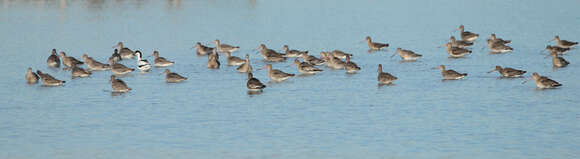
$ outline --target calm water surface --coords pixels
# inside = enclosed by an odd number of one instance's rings
[[[426,0],[404,1],[336,1],[332,0],[264,1],[259,0],[159,1],[150,0],[22,1],[5,0],[0,2],[0,51],[3,57],[0,63],[0,158],[13,159],[56,158],[60,159],[87,158],[448,158],[452,159],[471,158],[555,159],[580,158],[579,82],[580,51],[574,50],[564,57],[573,63],[566,68],[553,70],[550,59],[540,52],[554,35],[580,42],[580,1],[572,0],[552,1],[499,0],[481,1],[430,1]],[[308,50],[317,56],[320,51],[338,49],[355,54],[353,60],[363,68],[358,74],[348,75],[342,70],[325,69],[320,75],[296,77],[282,83],[268,83],[265,70],[257,71],[254,76],[269,84],[262,94],[249,95],[245,87],[246,75],[236,72],[234,67],[223,66],[218,70],[206,70],[207,57],[197,57],[191,47],[198,41],[211,46],[214,39],[230,44],[241,46],[241,50],[232,54],[241,57],[250,53],[252,66],[259,68],[266,64],[254,50],[261,43],[278,50],[285,44],[295,49]],[[133,73],[123,78],[133,90],[129,93],[111,97],[109,80],[110,71],[94,73],[90,78],[71,79],[70,72],[48,68],[44,62],[53,47],[79,59],[84,52],[102,62],[112,54],[112,45],[122,40],[128,48],[143,50],[146,56],[159,49],[160,55],[176,62],[170,69],[190,78],[185,83],[165,84],[161,68],[154,68],[150,74]],[[482,36],[473,47],[474,53],[463,59],[449,59],[440,45],[451,35],[459,36],[452,30],[461,24]],[[537,90],[532,82],[521,84],[524,79],[499,79],[497,73],[487,74],[496,65],[518,68],[548,76],[562,83],[564,87],[553,90]],[[25,84],[24,75],[27,67],[44,71],[68,82],[63,87],[46,87]],[[514,53],[490,56],[483,41],[492,33],[513,41]],[[431,68],[442,64],[469,75],[465,80],[441,82],[440,72]],[[382,63],[385,70],[399,77],[395,85],[379,87],[376,82],[376,65]],[[417,62],[401,63],[399,57],[389,58],[397,46],[425,55]],[[366,44],[361,42],[367,35],[375,40],[392,44],[387,51],[368,53]],[[274,67],[292,73],[298,72],[286,63],[273,63]],[[136,61],[123,61],[127,66],[136,67]]]

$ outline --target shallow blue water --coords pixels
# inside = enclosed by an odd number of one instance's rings
[[[563,69],[553,69],[549,58],[540,52],[554,35],[580,42],[580,1],[442,1],[293,1],[178,1],[98,1],[17,1],[5,0],[0,7],[0,51],[4,56],[0,65],[0,136],[0,158],[285,158],[553,158],[580,158],[580,119],[578,72],[579,50],[574,50],[564,57],[573,64]],[[355,54],[353,61],[363,68],[358,74],[348,75],[342,70],[327,69],[319,75],[296,77],[282,83],[269,83],[264,70],[255,72],[255,76],[269,85],[262,94],[249,95],[245,86],[246,75],[236,72],[235,67],[222,66],[218,71],[205,69],[207,57],[197,57],[191,47],[197,41],[211,45],[214,39],[242,47],[234,56],[250,55],[254,69],[266,65],[253,49],[262,43],[278,51],[285,43],[294,49],[308,50],[316,56],[321,51],[338,49]],[[134,90],[118,96],[110,96],[109,72],[95,72],[90,78],[71,79],[70,72],[47,68],[45,61],[53,47],[79,59],[84,52],[102,62],[112,54],[112,45],[122,40],[128,48],[143,50],[146,56],[159,49],[161,55],[177,63],[169,69],[190,78],[185,83],[165,84],[160,67],[147,74],[134,73],[122,79]],[[448,59],[442,45],[460,24],[482,36],[473,47],[474,53],[463,59]],[[499,79],[497,73],[487,74],[496,65],[518,68],[548,76],[562,83],[564,87],[553,90],[537,90],[532,82],[521,84],[524,79]],[[27,67],[44,71],[68,82],[63,87],[46,87],[25,84],[24,75]],[[492,33],[513,41],[514,53],[490,56],[484,41]],[[442,64],[457,71],[470,73],[465,80],[441,82],[440,72],[431,68]],[[379,87],[376,82],[376,64],[383,64],[384,70],[400,77],[395,85]],[[424,55],[418,62],[402,63],[398,57],[389,58],[398,46]],[[368,53],[366,44],[362,43],[365,36],[371,36],[375,41],[391,43],[387,51]],[[292,73],[298,72],[286,63],[273,63],[274,67]],[[136,61],[123,61],[127,66],[136,67]]]

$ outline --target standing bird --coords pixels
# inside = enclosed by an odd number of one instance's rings
[[[446,44],[446,50],[447,52],[450,56],[455,58],[464,57],[464,56],[469,54],[473,52],[472,51],[464,48],[457,47],[453,47],[452,42]]]
[[[116,79],[114,75],[111,75],[110,78],[111,86],[113,90],[114,93],[123,93],[127,92],[131,90],[124,81],[120,79]]]
[[[395,80],[399,79],[398,78],[394,76],[387,72],[383,72],[382,69],[382,64],[378,64],[378,82],[379,84],[383,84],[387,85],[392,84]]]
[[[452,47],[465,48],[472,46],[474,44],[471,42],[462,40],[458,40],[453,36],[450,37],[450,42]]]
[[[360,70],[360,67],[355,63],[351,61],[350,62],[350,57],[348,56],[347,55],[345,64],[345,68],[348,74],[349,73],[355,73]]]
[[[244,64],[246,61],[240,58],[235,56],[231,56],[231,53],[230,52],[226,52],[226,56],[227,64],[233,66],[238,66]]]
[[[322,65],[326,62],[324,60],[317,58],[314,56],[306,54],[299,55],[301,56],[299,57],[303,58],[304,62],[305,62],[312,65]]]
[[[293,63],[291,65],[295,64],[296,65],[297,65],[298,72],[305,74],[315,74],[321,72],[322,72],[322,70],[312,65],[305,62],[301,62],[297,59],[295,59]]]
[[[252,72],[252,68],[249,60],[249,56],[250,55],[246,54],[245,59],[245,63],[239,66],[237,69],[238,72]]]
[[[204,56],[212,53],[215,48],[209,47],[203,45],[199,42],[198,41],[194,47],[197,48],[196,52],[198,56]]]
[[[109,59],[113,60],[114,62],[118,62],[122,60],[121,55],[118,53],[118,49],[115,49],[114,52]]]
[[[60,67],[60,60],[57,54],[56,49],[52,49],[52,52],[50,56],[48,57],[47,62],[48,66],[53,67]]]
[[[368,35],[365,39],[367,42],[370,50],[380,50],[384,48],[386,48],[390,45],[388,43],[384,43],[372,42],[370,35],[369,37]]]
[[[147,72],[151,69],[151,65],[150,64],[147,60],[142,58],[142,52],[141,52],[138,50],[135,51],[137,57],[137,61],[138,69],[143,72]]]
[[[459,73],[453,70],[446,70],[444,65],[441,65],[437,68],[441,70],[441,74],[442,74],[444,80],[456,80],[461,79],[467,76],[469,74],[465,73]]]
[[[75,65],[74,66],[73,64],[71,73],[73,78],[78,77],[87,77],[91,75],[93,73],[89,71],[86,71],[86,70]]]
[[[286,73],[282,71],[277,69],[273,69],[271,64],[266,64],[265,67],[267,69],[267,73],[268,77],[274,81],[279,82],[283,81],[296,75],[294,74],[292,74]]]
[[[115,74],[120,75],[129,73],[134,71],[136,69],[130,68],[122,64],[114,62],[112,59],[109,59],[108,63],[109,62],[111,66],[111,71]]]
[[[495,66],[495,69],[488,72],[489,73],[496,71],[497,71],[504,77],[510,78],[514,78],[519,77],[526,73],[526,71],[522,70],[515,69],[507,67],[503,68],[500,66]]]
[[[59,80],[55,78],[48,74],[43,73],[39,70],[37,70],[37,73],[40,77],[43,85],[46,86],[57,86],[62,85],[66,82],[65,81]]]
[[[174,62],[167,60],[163,57],[161,57],[160,58],[159,53],[158,51],[154,51],[153,56],[155,57],[154,64],[155,67],[165,67],[170,66],[174,64]]]
[[[247,88],[251,91],[261,91],[265,88],[267,87],[258,80],[259,79],[254,78],[252,73],[248,73],[248,75]]]
[[[273,62],[281,62],[285,61],[286,58],[284,54],[279,53],[271,49],[267,48],[265,44],[260,44],[259,48],[259,52],[266,61]]]
[[[88,54],[83,54],[83,56],[82,57],[85,62],[86,66],[91,70],[101,71],[111,69],[110,65],[108,64],[104,64],[100,62],[95,60],[87,55]]]
[[[537,72],[534,72],[532,76],[527,80],[523,82],[522,83],[522,84],[527,82],[528,81],[532,79],[536,80],[535,81],[536,86],[541,89],[550,88],[554,88],[562,86],[563,85],[549,78],[544,76],[540,76]]]
[[[553,66],[559,68],[565,67],[570,63],[567,61],[562,57],[558,56],[555,52],[551,52],[549,56],[546,57],[546,58],[550,56],[554,57],[552,59]]]
[[[346,57],[352,57],[353,55],[348,53],[342,52],[344,51],[337,50],[333,50],[331,53],[332,56],[343,59],[346,59]]]
[[[25,78],[28,84],[34,84],[38,83],[39,77],[39,76],[31,70],[33,69],[29,67],[27,70],[27,72]]]
[[[322,56],[324,60],[328,67],[331,67],[333,69],[345,69],[345,65],[346,63],[339,58],[334,56],[332,53],[329,53],[321,52],[321,58]]]
[[[510,41],[512,40],[504,40],[500,38],[497,38],[495,34],[492,33],[489,39],[493,40],[492,41],[492,42],[499,43],[504,45],[512,42]]]
[[[176,73],[172,72],[171,73],[169,69],[166,69],[164,72],[164,73],[166,76],[166,82],[169,83],[176,83],[181,82],[187,80],[187,78],[180,75]]]
[[[285,53],[284,56],[287,57],[299,57],[304,54],[308,54],[308,51],[291,50],[289,49],[288,45],[284,45],[282,49],[286,52]]]
[[[208,58],[207,68],[212,69],[219,69],[220,65],[219,58],[219,56],[217,52],[217,49],[214,49],[212,53],[212,54],[209,55]]]
[[[579,44],[577,43],[579,42],[574,42],[565,40],[561,40],[557,34],[551,41],[552,41],[556,40],[557,44],[557,46],[564,48],[571,48]]]
[[[546,51],[547,50],[550,52],[555,52],[557,54],[562,55],[567,53],[570,49],[571,48],[564,48],[556,46],[547,45],[546,47]]]
[[[218,52],[223,52],[221,53],[227,52],[231,52],[229,53],[237,51],[240,47],[238,46],[234,46],[226,44],[221,44],[219,40],[215,39],[217,40],[214,41]]]
[[[467,31],[465,31],[464,25],[460,25],[458,29],[460,30],[460,35],[462,39],[462,40],[472,42],[476,40],[479,36],[479,34],[477,34]]]
[[[112,48],[117,48],[118,46],[119,50],[119,53],[122,59],[131,59],[135,57],[135,52],[128,48],[124,47],[123,43],[122,42],[118,42],[118,44]]]
[[[396,52],[390,57],[392,57],[396,55],[398,53],[403,60],[406,61],[413,61],[417,60],[423,56],[421,55],[416,53],[410,50],[406,50],[399,48],[397,48]]]
[[[512,52],[513,50],[513,48],[504,44],[497,42],[495,42],[490,39],[488,39],[488,43],[489,49],[490,49],[492,53],[503,53]]]
[[[80,65],[84,63],[80,61],[71,56],[66,56],[66,53],[64,52],[60,52],[61,60],[62,58],[62,63],[66,66],[70,68],[71,67],[74,65]]]

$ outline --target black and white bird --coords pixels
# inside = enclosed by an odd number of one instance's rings
[[[137,61],[138,69],[143,72],[147,72],[150,71],[151,67],[150,63],[145,59],[142,58],[142,52],[141,52],[138,50],[136,50],[135,53],[137,56]]]

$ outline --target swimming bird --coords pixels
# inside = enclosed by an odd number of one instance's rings
[[[532,76],[527,80],[523,82],[522,83],[522,84],[527,82],[528,81],[532,79],[534,79],[536,86],[541,89],[552,88],[556,88],[561,86],[563,85],[549,78],[544,76],[540,76],[537,72],[534,72]]]
[[[346,53],[340,50],[332,50],[334,51],[330,52],[332,56],[343,59],[346,59],[346,57],[351,57],[354,55],[347,53]]]
[[[115,74],[120,75],[129,73],[134,71],[136,69],[130,68],[129,68],[126,66],[122,64],[114,62],[112,59],[108,59],[110,60],[108,62],[110,63],[112,72]]]
[[[360,67],[355,63],[351,61],[350,60],[350,56],[348,56],[347,55],[345,64],[345,68],[348,74],[349,73],[355,73],[360,70]]]
[[[53,67],[60,67],[60,60],[57,54],[56,49],[52,49],[52,52],[50,56],[48,57],[47,62],[48,66]]]
[[[479,34],[477,34],[467,31],[465,31],[464,26],[465,25],[460,25],[458,29],[460,30],[460,35],[462,39],[463,40],[471,42],[475,41],[479,36]]]
[[[397,48],[396,52],[390,57],[392,57],[396,55],[398,53],[403,60],[408,61],[413,61],[417,60],[423,56],[421,55],[416,53],[410,50],[405,50],[401,48]]]
[[[369,48],[369,49],[374,50],[380,50],[384,48],[386,48],[390,45],[388,43],[384,43],[372,42],[371,38],[372,37],[368,36],[364,39],[367,41]]]
[[[382,68],[382,64],[378,64],[378,77],[377,77],[379,85],[380,84],[387,84],[385,85],[392,84],[395,80],[399,79],[398,78],[394,76],[387,72],[383,72]]]
[[[159,52],[158,51],[154,51],[153,56],[155,57],[154,64],[155,67],[165,67],[173,65],[174,63],[175,62],[167,60],[164,58],[159,56]]]
[[[39,70],[38,69],[36,73],[40,76],[43,85],[48,86],[57,86],[62,85],[66,82],[65,81],[59,80],[48,74],[43,73]]]
[[[321,58],[322,56],[324,60],[327,65],[327,66],[333,69],[344,69],[346,63],[339,58],[334,56],[332,53],[321,52]]]
[[[566,40],[561,40],[557,34],[552,41],[555,40],[556,40],[557,44],[557,46],[564,48],[571,48],[579,44],[577,43],[579,42],[574,42]]]
[[[83,54],[83,56],[82,57],[85,62],[85,63],[90,70],[94,70],[99,71],[107,70],[111,69],[111,66],[108,64],[104,64],[100,62],[95,60],[87,55],[88,54]]]
[[[237,51],[240,47],[238,46],[234,46],[226,44],[221,44],[219,40],[216,39],[214,42],[215,42],[216,47],[218,51],[219,52],[223,52],[221,53],[227,52],[231,52],[229,53]]]
[[[552,58],[552,62],[554,67],[559,67],[557,68],[565,67],[570,63],[567,61],[562,57],[558,56],[555,52],[551,52],[549,56],[546,57],[546,58],[550,56],[554,57]]]
[[[211,52],[213,53],[209,55],[208,58],[207,68],[212,69],[219,69],[220,65],[219,58],[218,52],[217,54],[217,49],[215,49]]]
[[[314,56],[306,54],[299,55],[301,56],[299,57],[303,58],[304,62],[305,62],[312,65],[322,65],[326,62],[325,61],[319,58],[317,58]]]
[[[510,78],[514,78],[519,77],[526,73],[526,71],[522,70],[515,69],[507,67],[503,68],[500,66],[495,66],[495,69],[488,72],[489,73],[496,71],[497,71],[504,77]]]
[[[495,34],[492,33],[489,39],[493,40],[492,41],[492,42],[499,43],[504,45],[512,42],[510,41],[512,40],[506,40],[499,38],[497,38]]]
[[[231,53],[230,52],[226,52],[226,56],[227,64],[233,66],[238,66],[244,64],[246,61],[240,58],[235,56],[231,56]]]
[[[441,70],[441,74],[442,74],[444,80],[456,80],[461,79],[467,76],[469,74],[465,73],[459,73],[453,70],[446,70],[444,65],[440,65],[438,68]]]
[[[197,42],[195,46],[193,47],[197,48],[196,52],[198,56],[202,56],[207,55],[212,53],[215,48],[210,47],[202,45],[200,42]]]
[[[271,64],[266,64],[265,67],[267,69],[267,73],[268,77],[274,81],[278,82],[283,81],[292,77],[296,75],[294,74],[292,74],[286,73],[282,71],[277,69],[273,69]]]
[[[86,71],[86,70],[75,65],[72,66],[72,72],[71,70],[72,76],[73,78],[78,77],[87,77],[91,75],[93,73],[89,71]]]
[[[447,43],[446,46],[447,47],[446,50],[448,54],[452,57],[456,58],[460,57],[464,57],[464,56],[469,54],[473,52],[472,51],[464,48],[457,47],[453,47],[452,43],[450,42],[451,43]]]
[[[142,58],[142,52],[138,50],[136,50],[135,53],[137,57],[137,65],[139,70],[143,72],[147,72],[151,69],[151,65],[150,64],[147,60]]]
[[[181,82],[187,80],[187,78],[180,75],[176,73],[172,72],[171,73],[169,69],[166,69],[164,72],[164,73],[166,76],[166,82],[169,83],[176,83]]]
[[[31,70],[33,69],[29,67],[27,70],[27,72],[25,78],[28,84],[34,84],[38,83],[39,77],[39,76]]]
[[[122,42],[118,42],[118,43],[114,48],[118,47],[119,49],[119,53],[122,59],[131,59],[135,57],[135,52],[128,48],[124,47],[124,46]]]
[[[293,63],[290,65],[297,65],[298,72],[305,74],[314,74],[324,71],[312,65],[305,62],[301,62],[297,59],[295,59]]]
[[[299,57],[304,54],[308,54],[308,51],[291,50],[289,49],[288,45],[284,45],[282,49],[286,52],[285,53],[284,56],[287,57]]]
[[[252,69],[251,64],[249,60],[249,56],[250,55],[246,54],[245,59],[245,63],[239,66],[237,69],[238,72],[252,72]]]
[[[132,89],[128,87],[126,83],[123,80],[119,79],[115,79],[117,78],[113,75],[111,75],[110,78],[111,86],[113,90],[114,93],[124,93],[129,91],[132,90]]]
[[[265,88],[267,87],[258,80],[259,79],[254,78],[252,73],[248,73],[248,75],[247,88],[251,91],[261,91]]]
[[[488,39],[488,43],[489,49],[490,49],[492,53],[505,53],[513,51],[513,48],[504,44],[492,41],[491,39]]]
[[[273,62],[281,62],[285,61],[286,58],[284,54],[279,53],[271,49],[267,48],[265,44],[260,44],[259,49],[259,51],[262,56],[266,61]]]
[[[122,60],[121,56],[118,52],[118,49],[114,49],[114,52],[109,59],[111,59],[115,62],[118,62]]]
[[[68,67],[72,67],[74,65],[80,65],[84,63],[84,62],[78,60],[71,56],[66,56],[66,53],[64,52],[60,52],[60,54],[62,61],[63,64]]]
[[[546,50],[548,50],[550,52],[556,52],[554,53],[562,55],[567,53],[571,48],[564,48],[556,46],[547,45]]]
[[[473,45],[473,43],[468,41],[461,40],[457,40],[454,36],[451,36],[450,39],[450,43],[452,47],[463,48],[467,48]]]

